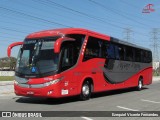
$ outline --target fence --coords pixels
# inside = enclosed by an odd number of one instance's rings
[[[0,71],[0,76],[14,76],[15,74],[15,72],[13,71]]]

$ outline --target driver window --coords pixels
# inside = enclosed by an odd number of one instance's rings
[[[62,48],[62,53],[61,60],[62,58],[61,65],[61,69],[62,71],[66,70],[70,68],[75,64],[74,59],[74,52],[73,54],[74,50],[74,46],[71,44],[69,45],[64,45],[66,46]]]

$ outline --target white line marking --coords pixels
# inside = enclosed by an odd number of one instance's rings
[[[120,106],[116,106],[119,108],[132,111],[138,111],[140,110],[132,109]]]
[[[160,102],[153,101],[149,100],[141,99],[141,101],[149,102],[154,103],[160,103]]]
[[[80,117],[87,120],[94,120],[88,117]]]

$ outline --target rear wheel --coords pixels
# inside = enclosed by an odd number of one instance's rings
[[[81,90],[80,99],[83,100],[88,100],[90,98],[91,94],[91,85],[89,81],[85,81],[82,86]]]
[[[138,91],[142,90],[143,82],[143,80],[141,79],[139,79],[137,89]]]

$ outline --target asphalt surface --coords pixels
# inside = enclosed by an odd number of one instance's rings
[[[148,86],[144,86],[143,90],[139,91],[134,90],[136,89],[132,89],[118,90],[105,92],[92,95],[91,99],[87,101],[79,101],[77,97],[72,97],[60,99],[54,99],[36,98],[32,98],[26,97],[16,96],[12,93],[8,93],[1,95],[0,96],[0,111],[71,111],[73,112],[67,113],[72,115],[76,114],[72,111],[96,111],[98,115],[98,111],[140,111],[138,112],[145,111],[160,111],[160,81],[156,80],[152,84]],[[102,120],[107,119],[105,120],[112,119],[116,120],[119,119],[126,120],[131,119],[135,120],[136,119],[145,119],[149,120],[160,119],[160,117],[121,117],[123,118],[117,117],[99,117],[85,116],[81,115],[77,117],[57,117],[51,118],[53,117],[41,118],[35,118],[33,119],[57,120],[68,120],[72,119],[81,120]],[[0,120],[8,120],[9,118],[0,118]],[[10,88],[14,86],[8,85],[6,86]],[[0,86],[2,90],[2,87],[7,87],[5,86]],[[27,118],[22,118],[25,119],[29,119]]]

